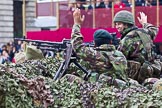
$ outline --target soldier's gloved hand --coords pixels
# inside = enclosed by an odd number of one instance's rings
[[[85,16],[83,14],[81,17],[81,13],[80,9],[76,8],[73,13],[74,24],[78,24],[81,25],[85,18]]]

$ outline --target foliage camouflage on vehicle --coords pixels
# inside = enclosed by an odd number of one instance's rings
[[[40,60],[35,60],[27,61],[23,63],[19,64],[9,64],[1,65],[0,68],[0,107],[3,108],[68,108],[66,107],[73,108],[102,108],[107,107],[111,108],[118,107],[129,108],[133,107],[140,108],[147,108],[153,106],[158,108],[158,107],[162,106],[162,91],[150,90],[142,86],[134,86],[136,85],[125,86],[118,88],[114,86],[110,85],[106,83],[89,82],[83,81],[78,77],[73,78],[64,76],[61,80],[53,81],[53,77],[59,66],[61,62],[57,59],[47,58]],[[71,64],[72,70],[69,69],[68,71],[75,72],[80,71]]]

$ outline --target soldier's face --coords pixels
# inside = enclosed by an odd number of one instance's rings
[[[121,32],[120,33],[124,31],[125,27],[125,25],[121,22],[115,22],[115,28],[119,31],[117,32]]]

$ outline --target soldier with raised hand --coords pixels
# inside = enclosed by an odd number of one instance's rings
[[[121,33],[121,39],[120,44],[118,48],[119,51],[123,52],[123,53],[126,57],[128,61],[128,68],[129,66],[128,76],[136,80],[140,83],[142,83],[146,78],[153,77],[159,78],[160,77],[161,67],[159,63],[160,62],[155,61],[155,53],[153,50],[153,40],[155,39],[158,32],[158,28],[155,26],[147,22],[147,15],[146,15],[142,12],[138,13],[140,14],[140,17],[137,17],[140,23],[142,24],[143,28],[139,28],[135,26],[135,21],[131,12],[124,10],[120,11],[114,16],[114,17],[113,21],[117,30]]]
[[[127,62],[125,57],[121,52],[116,50],[114,45],[110,44],[112,43],[112,35],[107,31],[103,29],[98,29],[100,30],[95,31],[94,35],[94,39],[95,47],[90,47],[83,44],[83,41],[84,37],[81,33],[80,28],[81,30],[81,24],[82,24],[84,20],[84,16],[81,15],[80,9],[75,9],[74,13],[73,11],[74,24],[72,29],[71,40],[72,46],[76,55],[84,61],[89,63],[90,70],[93,72],[97,72],[97,73],[112,77],[115,79],[116,78],[123,80],[127,80],[126,74],[125,74],[127,67]]]

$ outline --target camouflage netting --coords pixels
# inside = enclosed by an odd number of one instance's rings
[[[53,77],[58,68],[60,64],[60,61],[52,58],[46,58],[48,59],[36,60],[26,61],[20,64],[6,64],[0,66],[0,108],[150,108],[160,108],[162,105],[162,91],[150,90],[142,86],[133,86],[117,88],[113,86],[110,86],[106,84],[102,84],[82,81],[79,77],[75,80],[73,82],[69,76],[68,76],[58,81],[53,81]],[[72,70],[68,70],[73,72],[80,71],[72,66]]]

